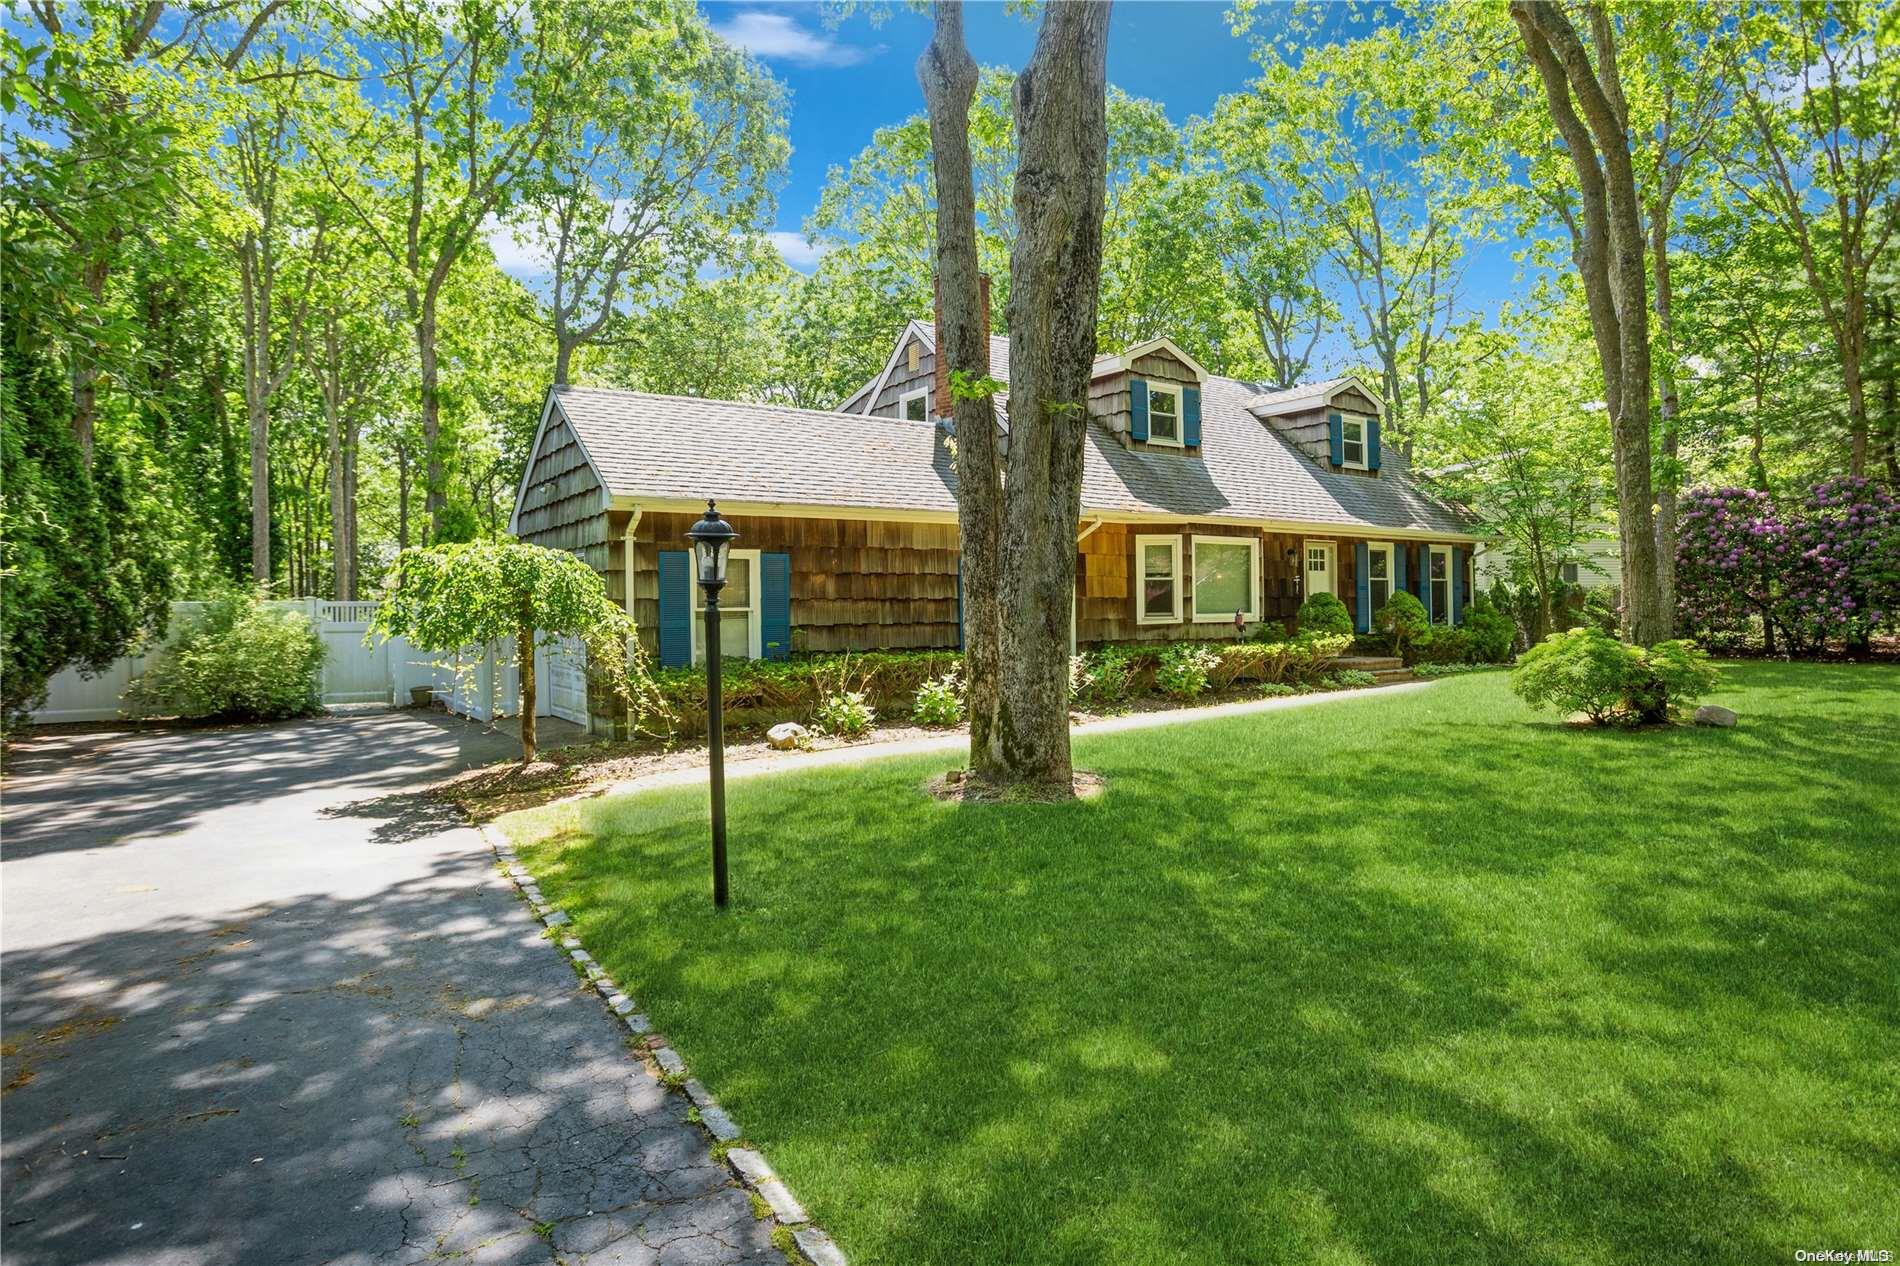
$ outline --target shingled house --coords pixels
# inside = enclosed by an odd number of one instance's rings
[[[610,594],[632,614],[649,649],[663,665],[689,664],[702,656],[698,587],[691,583],[685,531],[712,496],[740,533],[722,602],[725,654],[779,659],[796,652],[959,646],[962,637],[954,465],[938,403],[948,396],[931,325],[913,320],[899,336],[881,372],[832,412],[585,387],[556,387],[547,396],[510,526],[519,539],[576,552],[602,574]],[[1235,622],[1290,621],[1305,594],[1332,591],[1347,604],[1361,630],[1395,589],[1414,591],[1438,622],[1456,623],[1470,594],[1471,522],[1415,482],[1401,454],[1380,444],[1381,401],[1356,379],[1343,378],[1277,391],[1211,374],[1162,337],[1096,360],[1091,388],[1072,628],[1075,644],[1234,637]],[[1008,382],[1008,339],[990,338],[990,375]]]

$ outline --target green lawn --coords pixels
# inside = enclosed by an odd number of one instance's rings
[[[720,917],[710,907],[703,789],[559,806],[503,819],[545,889],[857,1263],[1784,1262],[1799,1248],[1900,1246],[1900,673],[1889,667],[1731,665],[1719,701],[1743,714],[1735,731],[1579,732],[1521,708],[1500,673],[1448,679],[1425,691],[1078,741],[1077,761],[1110,781],[1101,800],[1066,806],[943,806],[919,792],[941,757],[738,782],[730,790],[735,907]]]

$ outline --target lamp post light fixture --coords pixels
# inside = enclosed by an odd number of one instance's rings
[[[698,582],[705,595],[705,619],[704,642],[707,668],[709,765],[710,779],[714,904],[721,909],[727,905],[728,893],[723,766],[723,710],[719,594],[726,583],[729,550],[738,533],[718,513],[714,501],[709,498],[705,515],[685,534],[693,542]]]

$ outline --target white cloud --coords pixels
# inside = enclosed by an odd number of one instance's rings
[[[808,29],[788,15],[747,9],[737,14],[730,21],[713,26],[715,33],[734,45],[744,48],[763,59],[787,61],[798,65],[820,67],[846,67],[859,64],[884,51],[885,45],[870,47],[842,43],[829,34]]]
[[[791,267],[804,271],[814,268],[829,248],[827,244],[810,242],[802,233],[786,231],[772,231],[765,236]]]
[[[516,229],[491,215],[483,223],[483,233],[501,270],[519,279],[527,279],[548,273],[547,265],[538,251],[532,248]]]

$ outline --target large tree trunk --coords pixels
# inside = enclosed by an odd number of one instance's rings
[[[572,357],[577,342],[563,331],[556,331],[557,353],[553,379],[553,386],[564,386],[569,384]]]
[[[974,197],[968,131],[969,112],[978,81],[978,68],[963,42],[961,0],[942,0],[936,5],[934,37],[916,66],[928,109],[938,191],[936,261],[940,340],[937,352],[952,372],[976,380],[986,375],[988,315],[983,310],[974,225]],[[958,490],[966,709],[970,723],[970,763],[977,777],[1004,779],[1007,769],[999,720],[1002,627],[999,607],[1003,492],[994,402],[989,396],[938,392],[937,414],[953,419]]]
[[[256,398],[253,390],[247,390],[247,412],[250,449],[252,550],[252,579],[258,584],[268,584],[272,577],[271,534],[271,496],[269,450],[269,417],[266,402]]]
[[[1568,19],[1553,0],[1512,0],[1511,13],[1542,80],[1551,113],[1578,177],[1585,223],[1577,256],[1603,372],[1617,487],[1619,543],[1623,568],[1623,633],[1632,641],[1647,645],[1668,638],[1673,620],[1663,597],[1654,520],[1649,407],[1651,384],[1644,241],[1613,39],[1607,14],[1595,6],[1590,9],[1598,63],[1596,67]]]
[[[1095,354],[1107,159],[1106,53],[1110,5],[1077,1],[1046,7],[1035,52],[1013,88],[1019,159],[1013,199],[1018,231],[1011,255],[1010,330],[1010,430],[1006,469],[1001,610],[1004,635],[1000,728],[1011,779],[1057,795],[1073,794],[1068,710],[1068,639],[1072,615],[1089,376]]]
[[[440,445],[440,408],[437,345],[437,322],[434,295],[425,298],[416,330],[420,369],[421,415],[424,450],[424,507],[429,519],[428,528],[431,541],[439,531],[444,503],[444,469]]]
[[[1658,198],[1651,214],[1651,250],[1655,279],[1654,306],[1660,355],[1656,368],[1659,397],[1659,420],[1658,451],[1661,467],[1656,493],[1656,538],[1658,578],[1664,607],[1673,614],[1675,607],[1675,574],[1678,531],[1680,398],[1677,384],[1673,316],[1673,294],[1668,246],[1673,194],[1666,190]]]

